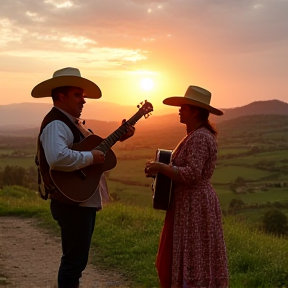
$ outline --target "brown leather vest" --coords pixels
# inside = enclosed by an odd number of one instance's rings
[[[53,107],[49,113],[45,116],[43,120],[40,128],[40,132],[38,136],[37,143],[38,148],[37,150],[37,154],[35,158],[35,162],[38,167],[38,191],[41,197],[45,200],[52,198],[64,203],[72,205],[77,205],[79,204],[69,199],[62,194],[54,185],[49,173],[50,168],[45,156],[44,150],[41,143],[40,138],[44,128],[51,122],[57,120],[64,122],[69,128],[73,134],[74,139],[72,144],[78,143],[85,138],[81,132],[68,117],[57,108]]]

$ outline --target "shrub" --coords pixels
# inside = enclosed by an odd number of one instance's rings
[[[263,219],[263,227],[265,231],[266,232],[272,234],[278,235],[279,236],[288,234],[287,233],[288,224],[287,216],[282,212],[276,209],[268,211],[264,214]]]

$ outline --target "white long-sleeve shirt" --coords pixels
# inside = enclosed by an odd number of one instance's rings
[[[51,169],[69,172],[75,170],[83,168],[93,163],[93,156],[91,151],[77,151],[71,149],[73,144],[74,137],[72,132],[68,126],[63,122],[59,120],[54,120],[47,125],[43,130],[40,138],[44,151],[47,162]],[[95,207],[99,210],[102,208],[101,193],[108,194],[108,191],[103,191],[103,189],[107,189],[106,181],[103,173],[100,183],[92,197],[86,201],[81,203],[79,206],[88,207]],[[81,124],[76,124],[80,120],[72,116],[59,108],[55,107],[65,114],[77,127],[85,137],[92,134]]]

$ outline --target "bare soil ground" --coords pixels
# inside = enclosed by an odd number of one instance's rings
[[[0,288],[57,288],[57,273],[60,261],[61,253],[61,245],[60,238],[53,236],[45,230],[36,225],[38,223],[33,219],[27,219],[12,217],[0,217]],[[119,274],[108,271],[98,271],[96,268],[89,264],[86,268],[81,279],[81,288],[122,288],[131,287],[132,284],[127,281]]]

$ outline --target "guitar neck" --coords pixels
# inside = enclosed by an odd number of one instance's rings
[[[140,112],[142,111],[139,111],[135,114],[128,120],[124,123],[115,131],[102,141],[100,145],[98,145],[95,149],[102,151],[105,154],[107,150],[111,148],[126,132],[127,127],[130,125],[135,125],[135,123],[144,115]]]

